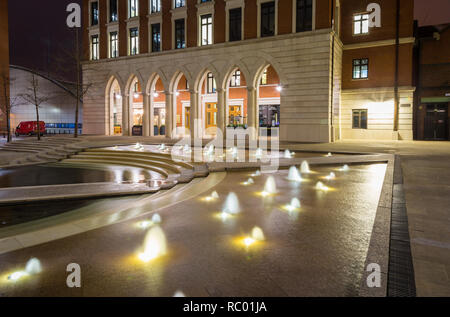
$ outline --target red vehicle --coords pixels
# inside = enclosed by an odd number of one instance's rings
[[[23,135],[34,135],[38,133],[37,122],[35,121],[27,121],[25,122],[20,122],[20,123],[17,127],[15,132],[16,136]],[[42,134],[43,136],[46,132],[45,126],[45,122],[41,121],[39,123],[40,128],[39,128],[41,136]]]

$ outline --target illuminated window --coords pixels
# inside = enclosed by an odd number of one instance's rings
[[[175,0],[174,5],[175,9],[176,8],[184,7],[185,5],[185,0]]]
[[[98,60],[99,58],[99,36],[97,35],[95,35],[91,37],[91,59],[94,60]]]
[[[233,87],[237,87],[241,86],[241,74],[240,70],[236,70],[233,74],[231,78],[230,86]]]
[[[98,25],[99,19],[99,14],[98,1],[94,1],[96,2],[91,2],[91,26],[93,26]]]
[[[356,109],[354,110],[353,111],[353,126],[352,124],[353,129],[367,129],[367,117],[368,112],[367,109]]]
[[[207,78],[207,93],[210,94],[215,93],[216,91],[216,85],[213,74],[212,73],[208,73]]]
[[[157,13],[161,11],[161,0],[151,0],[150,11],[152,13]]]
[[[206,15],[202,15],[201,18],[201,45],[208,45],[212,44],[212,17],[211,13]]]
[[[111,32],[110,35],[109,40],[110,44],[109,49],[109,56],[110,58],[114,58],[118,57],[118,33],[116,32]]]
[[[138,0],[129,0],[128,3],[128,13],[129,13],[128,17],[130,18],[137,17],[138,15]]]
[[[139,54],[139,39],[138,28],[131,28],[129,32],[130,33],[129,37],[129,41],[130,55],[135,55]]]
[[[355,35],[364,34],[370,33],[369,32],[369,14],[357,14],[359,15],[354,15],[354,27],[353,31]]]
[[[353,60],[353,79],[367,79],[368,77],[368,59],[357,59]]]
[[[263,72],[263,75],[262,73],[260,84],[263,85],[267,85],[267,70],[266,68]]]

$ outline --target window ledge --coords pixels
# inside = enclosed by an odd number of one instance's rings
[[[213,0],[211,1],[205,2],[196,4],[197,9],[200,9],[214,7],[215,3],[215,1]]]
[[[139,21],[139,16],[134,17],[130,18],[129,18],[125,20],[126,23],[135,22],[135,21]]]

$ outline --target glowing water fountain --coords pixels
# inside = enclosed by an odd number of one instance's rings
[[[204,197],[204,200],[209,201],[217,200],[219,198],[219,194],[215,191],[213,191],[211,195],[206,197],[205,199]]]
[[[153,221],[151,222],[155,224],[159,224],[163,221],[162,220],[161,216],[157,213],[155,213],[152,217],[151,221]]]
[[[284,153],[284,158],[287,159],[292,159],[293,153],[291,153],[287,148]]]
[[[273,176],[269,176],[265,184],[264,191],[262,192],[262,196],[266,196],[276,194],[277,190],[276,188],[276,184],[275,180]]]
[[[332,180],[336,179],[336,177],[335,173],[331,172],[328,176],[325,177],[326,180]]]
[[[309,168],[309,163],[307,161],[303,161],[301,165],[301,173],[303,174],[307,174],[311,173],[310,166]]]
[[[325,156],[330,157],[332,157],[332,153],[330,152]]]
[[[340,171],[344,171],[345,172],[350,170],[349,166],[346,164],[340,169]]]
[[[243,183],[243,185],[249,186],[247,185],[253,185],[254,184],[254,180],[251,178],[248,179],[248,180]]]
[[[225,213],[234,215],[240,213],[240,208],[239,201],[237,196],[234,192],[230,192],[232,193],[229,193],[226,199],[225,203],[223,207],[222,213]]]
[[[293,198],[289,204],[284,207],[286,210],[290,212],[297,211],[301,208],[301,204],[299,199],[297,198]]]
[[[166,145],[165,144],[161,144],[159,147],[160,150],[162,151],[166,150]]]
[[[290,181],[297,182],[301,182],[302,180],[302,178],[298,170],[295,166],[291,166],[289,170],[288,179]]]
[[[156,226],[151,228],[148,232],[145,238],[143,248],[143,252],[139,254],[139,259],[144,262],[148,262],[158,257],[163,256],[167,253],[166,238],[164,233],[160,227]]]
[[[328,187],[323,184],[323,183],[319,181],[316,185],[316,187],[315,185],[316,190],[321,191],[328,191],[329,189]]]
[[[36,258],[32,258],[26,263],[25,270],[23,271],[17,271],[8,276],[8,280],[15,281],[16,281],[23,277],[31,275],[35,275],[41,273],[42,269],[42,267],[40,261]]]
[[[258,177],[261,176],[261,172],[262,171],[258,170],[253,174],[250,176],[254,177]]]
[[[265,239],[264,233],[263,233],[262,229],[258,227],[254,227],[252,231],[251,236],[244,238],[243,243],[244,243],[246,247],[250,247],[253,244],[258,241],[264,241]]]

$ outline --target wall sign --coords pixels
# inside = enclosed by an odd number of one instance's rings
[[[379,4],[377,3],[370,3],[367,7],[367,11],[370,12],[369,19],[369,27],[381,27],[381,8]]]

